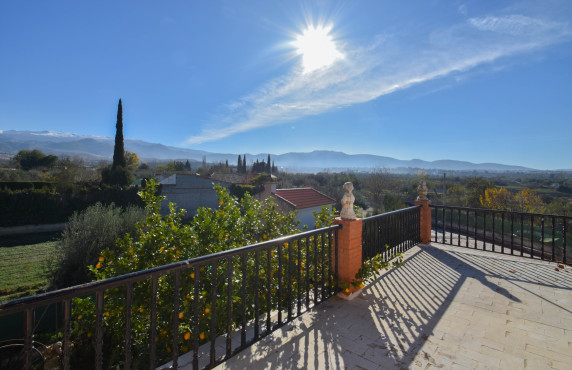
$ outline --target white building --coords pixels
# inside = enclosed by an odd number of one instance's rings
[[[192,216],[196,215],[197,209],[201,207],[214,208],[218,207],[218,200],[216,192],[214,189],[214,184],[219,184],[224,187],[228,187],[231,184],[221,181],[214,180],[210,178],[192,174],[176,173],[160,181],[161,189],[161,195],[166,196],[161,205],[161,213],[166,215],[169,211],[168,206],[169,201],[176,204],[177,208],[186,210],[188,216]]]

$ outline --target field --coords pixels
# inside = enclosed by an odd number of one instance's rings
[[[1,237],[0,242],[0,302],[2,302],[26,296],[32,295],[45,288],[47,283],[45,271],[46,265],[49,258],[54,251],[58,242],[59,234],[55,233],[44,234],[39,234],[19,236]]]

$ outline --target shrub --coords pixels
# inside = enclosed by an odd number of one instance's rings
[[[83,211],[74,213],[68,222],[62,234],[62,239],[50,264],[49,271],[51,288],[57,289],[84,283],[91,281],[93,276],[86,267],[96,263],[102,250],[106,249],[114,250],[116,240],[129,233],[133,234],[136,230],[135,226],[136,222],[143,219],[145,215],[144,209],[129,205],[125,210],[112,203],[108,205],[97,203]]]

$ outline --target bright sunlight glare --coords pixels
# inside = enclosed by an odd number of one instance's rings
[[[309,25],[296,39],[294,43],[298,54],[302,55],[303,63],[304,73],[309,73],[320,68],[327,67],[334,63],[338,58],[343,58],[343,54],[337,50],[335,43],[329,33],[332,28],[331,26],[327,27],[321,26],[316,27]]]

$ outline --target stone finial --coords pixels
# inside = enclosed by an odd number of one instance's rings
[[[418,193],[417,201],[418,200],[428,200],[427,196],[428,192],[428,189],[425,181],[423,179],[417,189]]]
[[[345,193],[341,201],[342,207],[341,213],[340,215],[343,220],[356,220],[356,215],[353,207],[355,199],[354,195],[352,194],[353,188],[353,184],[350,182],[346,182],[343,186]]]

